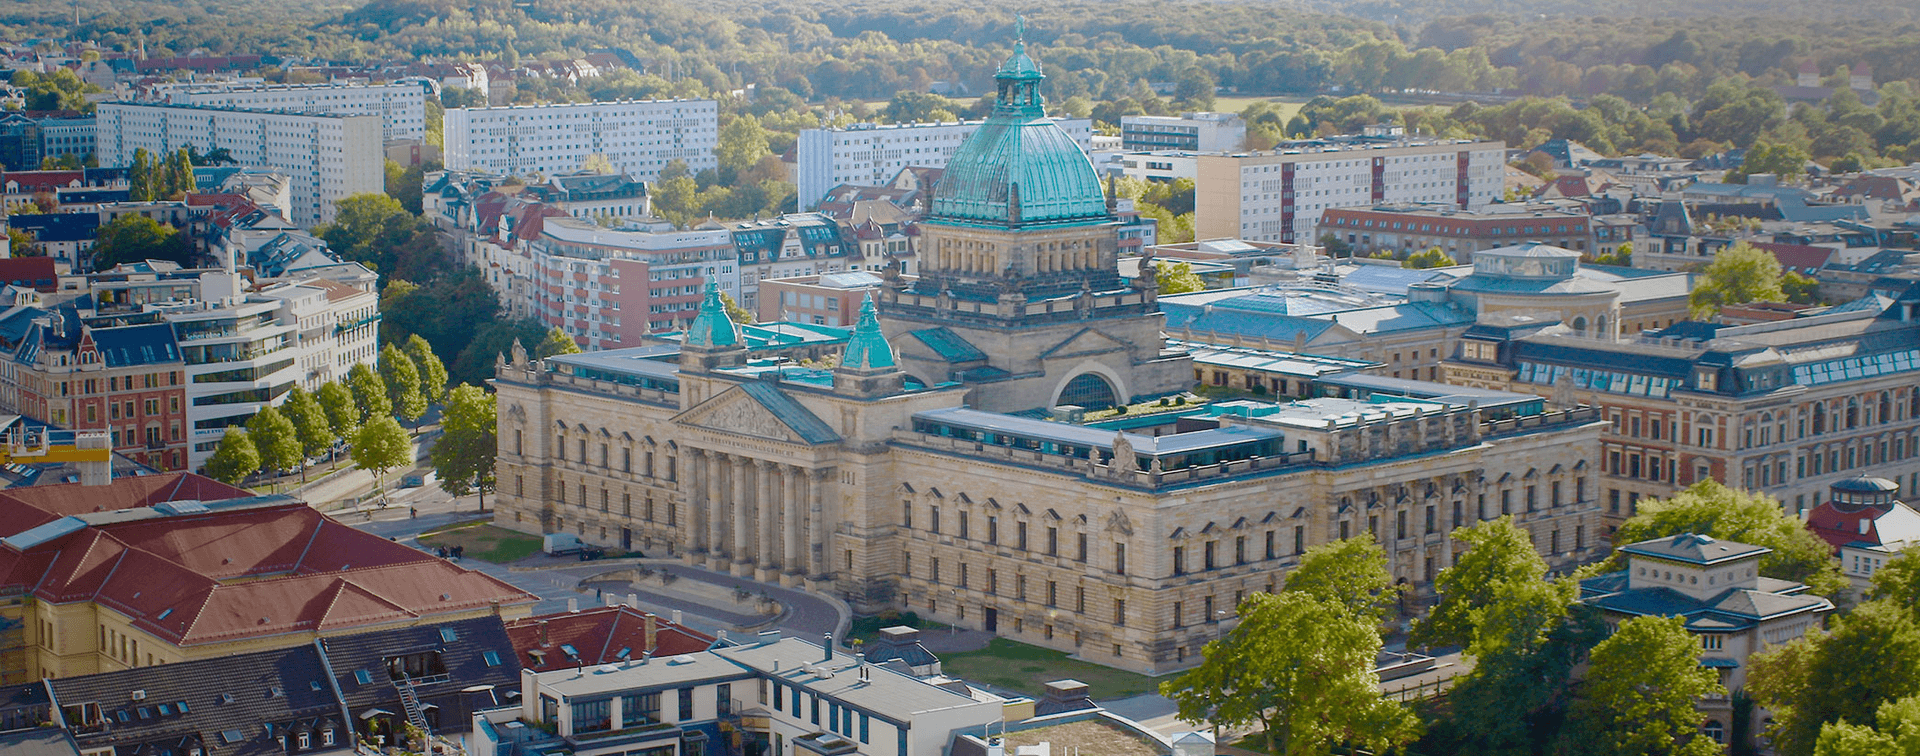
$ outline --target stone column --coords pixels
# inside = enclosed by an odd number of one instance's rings
[[[807,470],[790,466],[784,472],[785,491],[782,500],[784,543],[780,565],[789,574],[804,574],[805,558],[803,534],[804,511],[802,502],[806,489]]]
[[[688,505],[688,516],[689,546],[695,553],[707,551],[707,546],[704,517],[706,508],[705,493],[706,477],[705,470],[706,450],[691,447],[688,451],[688,484],[685,498]]]
[[[723,477],[727,467],[727,455],[718,452],[708,451],[704,464],[705,511],[707,530],[707,551],[716,562],[727,552],[723,513],[725,508],[726,492],[722,485]]]
[[[829,573],[827,551],[830,530],[824,512],[825,506],[824,497],[826,476],[831,470],[816,470],[809,471],[806,534],[805,540],[808,550],[808,571],[811,576],[820,577]]]
[[[737,563],[746,562],[749,558],[750,544],[748,540],[748,504],[751,499],[752,493],[749,482],[752,461],[743,457],[733,457],[733,499],[731,503],[732,531],[732,558]]]
[[[758,480],[756,503],[757,523],[755,534],[756,553],[755,564],[764,570],[776,566],[778,552],[775,525],[776,503],[782,486],[777,477],[780,466],[770,461],[761,461],[755,469]]]

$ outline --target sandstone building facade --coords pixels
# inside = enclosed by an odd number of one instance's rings
[[[838,364],[829,370],[801,364],[772,344],[750,344],[725,316],[714,288],[681,343],[529,360],[521,348],[498,366],[498,524],[526,532],[571,532],[587,540],[843,596],[860,612],[897,607],[1129,669],[1158,673],[1191,665],[1248,592],[1276,590],[1305,549],[1340,538],[1371,536],[1387,550],[1395,577],[1419,588],[1454,558],[1453,529],[1511,514],[1556,564],[1581,562],[1602,546],[1591,466],[1602,425],[1588,408],[1545,408],[1493,420],[1468,394],[1422,399],[1348,394],[1282,403],[1239,401],[1142,407],[1101,423],[1042,420],[1034,410],[1064,404],[1098,407],[1185,390],[1193,363],[1161,338],[1153,292],[1116,284],[1108,204],[1083,153],[1040,114],[1037,65],[1018,49],[1001,69],[996,113],[951,162],[926,226],[922,277],[893,277],[863,308]]]

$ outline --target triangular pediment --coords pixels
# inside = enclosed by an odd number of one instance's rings
[[[1053,347],[1041,353],[1040,358],[1046,360],[1075,358],[1124,351],[1128,349],[1125,343],[1091,328],[1084,328]]]
[[[674,424],[701,428],[757,438],[801,444],[825,443],[838,440],[838,436],[816,416],[773,388],[762,384],[743,384],[724,391],[675,417]]]

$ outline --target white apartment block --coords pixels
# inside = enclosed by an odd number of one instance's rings
[[[1122,148],[1131,151],[1164,151],[1175,150],[1217,152],[1227,152],[1242,149],[1246,134],[1246,123],[1238,114],[1214,112],[1189,112],[1177,117],[1140,115],[1121,117]]]
[[[654,182],[670,161],[681,160],[694,172],[718,167],[714,149],[718,138],[717,102],[710,100],[679,99],[448,109],[444,119],[444,153],[448,170],[488,172],[505,175],[561,175],[580,171],[593,156],[603,156],[617,173],[625,173],[643,181]]]
[[[423,140],[426,134],[425,83],[415,81],[383,84],[347,83],[279,85],[234,83],[230,82],[162,84],[152,90],[161,103],[249,110],[267,110],[328,115],[374,115],[383,118],[382,142]]]
[[[1197,155],[1195,230],[1199,239],[1234,238],[1256,241],[1303,242],[1318,238],[1320,216],[1325,209],[1397,203],[1445,203],[1476,210],[1502,197],[1505,143],[1496,141],[1387,139],[1383,140],[1335,138],[1272,151]]]
[[[983,121],[888,125],[867,123],[840,128],[802,130],[797,143],[797,189],[803,211],[813,209],[831,188],[844,184],[879,186],[889,181],[904,167],[944,168],[958,146],[984,122]],[[1091,119],[1055,119],[1056,123],[1085,150],[1090,150],[1093,132]]]
[[[302,114],[171,105],[102,102],[97,109],[96,153],[102,166],[129,167],[138,148],[158,156],[191,145],[203,152],[224,147],[239,165],[272,169],[289,177],[290,220],[306,228],[333,220],[336,201],[356,194],[384,192],[384,157],[382,149],[382,120],[379,116]]]

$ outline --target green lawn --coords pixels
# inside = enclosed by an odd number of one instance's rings
[[[1143,675],[1069,658],[1065,652],[1050,650],[997,637],[982,651],[942,655],[943,672],[969,681],[992,685],[1037,697],[1043,694],[1045,683],[1063,679],[1074,679],[1088,684],[1093,698],[1101,701],[1157,691],[1157,682]]]
[[[430,547],[466,547],[465,556],[495,563],[508,563],[517,561],[540,551],[542,544],[540,537],[509,530],[481,522],[453,525],[423,534],[418,538],[419,542]]]
[[[1308,100],[1308,98],[1286,97],[1264,97],[1220,96],[1215,98],[1214,111],[1239,113],[1252,104],[1257,102],[1270,101],[1278,104],[1283,122],[1295,116]]]

